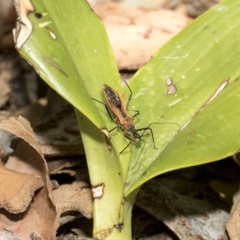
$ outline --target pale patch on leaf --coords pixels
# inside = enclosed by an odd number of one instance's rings
[[[92,187],[92,191],[94,200],[95,199],[102,198],[102,197],[104,193],[105,184],[99,184],[101,185],[93,186]]]

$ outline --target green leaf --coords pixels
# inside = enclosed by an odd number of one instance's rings
[[[146,143],[139,159],[139,154],[144,143],[133,145],[131,163],[128,175],[128,185],[125,190],[127,196],[133,190],[148,180],[158,175],[172,170],[218,160],[233,154],[240,148],[239,128],[240,116],[240,83],[239,79],[240,71],[239,65],[240,59],[240,33],[239,29],[240,23],[240,10],[238,2],[233,0],[228,0],[216,6],[201,16],[159,50],[148,64],[138,71],[131,83],[131,87],[134,93],[133,99],[130,108],[142,111],[136,123],[135,128],[147,127],[150,122],[159,122],[167,124],[151,124],[158,150],[154,149],[150,134],[142,136]],[[176,90],[176,94],[167,94],[166,79],[171,79]],[[173,122],[179,124],[181,128],[173,124],[166,122]]]
[[[91,97],[101,99],[101,90],[103,83],[111,84],[121,92],[121,87],[118,72],[108,39],[103,25],[99,18],[93,12],[86,1],[76,1],[72,3],[68,1],[62,1],[57,5],[55,1],[43,0],[34,0],[31,2],[28,0],[20,0],[20,10],[22,32],[16,36],[18,36],[16,45],[21,55],[31,63],[39,73],[41,77],[54,89],[77,109],[90,119],[99,129],[105,126],[105,122],[98,113]],[[29,30],[24,33],[25,27],[26,25]],[[21,42],[23,34],[25,40]],[[27,36],[28,31],[30,35]]]
[[[20,32],[16,31],[16,46],[19,50],[20,54],[34,66],[43,80],[44,80],[54,89],[77,109],[76,113],[78,118],[79,123],[87,157],[91,183],[94,189],[99,186],[103,187],[102,195],[94,199],[94,236],[105,239],[111,232],[120,232],[113,226],[119,224],[122,220],[120,214],[122,208],[124,182],[127,172],[121,165],[122,162],[129,162],[130,154],[125,155],[125,161],[119,156],[119,152],[115,146],[122,148],[126,146],[126,141],[122,136],[122,132],[117,131],[112,134],[113,138],[107,141],[100,128],[105,128],[110,129],[116,126],[109,117],[105,108],[102,104],[93,101],[91,97],[101,101],[103,100],[101,89],[102,91],[103,84],[108,84],[122,94],[123,90],[120,83],[120,79],[116,65],[106,33],[101,21],[94,13],[85,0],[77,1],[62,1],[56,4],[56,1],[42,0],[19,0]],[[126,232],[124,236],[131,235],[130,226]],[[129,217],[132,211],[128,211]]]
[[[71,2],[62,0],[61,4],[57,4],[53,1],[45,0],[38,1],[20,0],[20,20],[22,31],[28,26],[29,31],[29,35],[21,45],[22,33],[16,34],[18,36],[16,45],[21,55],[31,63],[36,69],[43,80],[44,80],[64,98],[89,119],[100,129],[104,128],[111,129],[117,125],[111,121],[103,105],[92,100],[91,97],[103,102],[102,91],[103,84],[108,84],[122,94],[123,90],[121,84],[119,75],[105,29],[101,21],[95,14],[85,0]],[[122,149],[126,146],[127,142],[122,136],[122,132],[115,131],[111,142],[114,149]],[[117,156],[116,162],[118,161],[121,156]],[[128,165],[123,167],[127,169]],[[121,160],[123,162],[130,162],[126,161]]]

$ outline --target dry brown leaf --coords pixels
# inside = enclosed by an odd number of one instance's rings
[[[35,191],[41,187],[43,187],[43,183],[41,178],[33,175],[14,172],[7,169],[0,163],[0,177],[1,181],[0,190],[0,207],[5,209],[11,213],[17,213],[24,212],[30,203]]]
[[[62,185],[57,189],[53,191],[53,194],[56,205],[61,213],[62,213],[70,211],[77,211],[81,213],[83,215],[88,218],[92,218],[92,205],[93,201],[91,189],[89,187],[85,182],[80,181],[76,181],[71,184],[64,184]]]
[[[148,213],[164,223],[179,239],[184,240],[209,239],[222,239],[225,229],[225,224],[228,218],[228,213],[220,209],[217,209],[209,203],[202,200],[198,199],[175,192],[166,185],[162,183],[160,179],[155,179],[150,181],[142,187],[142,196],[136,197],[136,205],[148,212]],[[204,227],[202,226],[204,221]]]
[[[0,3],[0,48],[4,53],[7,52],[8,48],[14,48],[13,37],[11,33],[11,31],[13,28],[15,24],[16,20],[16,12],[13,5],[13,0],[7,0],[9,1],[1,0]]]
[[[13,134],[21,138],[31,145],[38,153],[42,155],[41,147],[40,146],[36,139],[32,129],[28,121],[24,118],[20,116],[18,117],[12,117],[8,119],[5,119],[0,122],[0,129],[11,132]]]
[[[39,233],[45,239],[49,239],[55,236],[56,227],[56,211],[54,206],[49,196],[49,191],[51,194],[51,190],[47,188],[49,179],[48,179],[45,166],[42,157],[31,147],[25,142],[21,141],[18,145],[17,149],[14,153],[14,156],[10,157],[8,161],[5,166],[9,169],[17,171],[21,173],[33,174],[41,177],[45,185],[44,187],[37,191],[32,202],[26,212],[19,214],[12,214],[8,212],[1,208],[0,215],[0,230],[6,229],[12,231],[14,234],[14,236],[20,239],[30,239],[30,234],[34,231]]]
[[[28,120],[31,124],[33,127],[38,125],[40,124],[46,110],[47,103],[47,99],[45,98],[40,98],[42,99],[38,99],[37,101],[26,106],[13,113],[14,116],[22,116]]]
[[[71,156],[82,155],[84,154],[84,150],[82,142],[79,131],[79,129],[74,110],[73,111],[72,106],[70,109],[63,111],[57,113],[47,121],[34,129],[35,134],[40,144],[42,150],[44,154],[50,157],[62,156]]]
[[[2,83],[4,84],[1,84],[0,101],[0,107],[2,107],[6,104],[9,99],[9,95],[11,90],[9,86],[10,85],[6,83]]]
[[[5,240],[21,240],[19,239],[14,237],[12,232],[10,231],[4,230],[0,232],[0,239]]]
[[[10,145],[12,138],[12,134],[6,131],[2,130],[0,130],[0,159],[4,159],[6,157],[10,154],[11,154],[13,150],[10,146]],[[0,121],[9,117],[10,115],[10,113],[6,111],[0,111]]]
[[[73,159],[69,158],[65,159],[61,158],[62,159],[56,159],[49,161],[48,160],[48,164],[49,174],[57,174],[68,173],[72,176],[76,175],[76,171],[68,168],[72,168],[78,166],[80,164],[80,160],[78,159]],[[64,169],[67,168],[69,169]]]
[[[234,196],[234,200],[233,198],[234,203],[232,209],[231,208],[230,218],[226,225],[227,231],[229,236],[231,240],[239,240],[240,232],[240,227],[239,229],[240,223],[240,214],[239,216],[240,208],[240,191],[238,191]]]
[[[191,19],[183,14],[174,11],[163,9],[149,10],[128,8],[121,3],[117,2],[105,2],[107,3],[102,3],[92,6],[97,15],[102,19],[107,31],[119,69],[137,69],[150,60],[152,55],[165,43],[191,22]]]
[[[1,108],[6,104],[9,99],[10,91],[11,93],[10,83],[9,83],[11,78],[13,77],[12,67],[11,63],[8,62],[10,61],[2,61],[0,58],[0,84],[1,88],[0,95],[0,108]],[[0,26],[1,24],[1,18],[0,20]],[[0,5],[1,7],[1,3]],[[1,13],[1,9],[0,11]]]
[[[52,200],[52,192],[50,180],[48,174],[48,170],[46,162],[42,154],[41,149],[35,137],[28,121],[21,117],[15,118],[13,117],[8,120],[3,120],[0,124],[0,128],[10,132],[25,140],[27,142],[20,141],[12,157],[10,157],[5,165],[9,170],[16,171],[20,173],[29,174],[41,177],[44,184],[44,187],[37,191],[33,200],[26,212],[18,214],[12,214],[3,209],[0,212],[0,230],[6,229],[13,232],[15,237],[26,240],[31,239],[30,235],[36,232],[44,239],[50,239],[55,237],[57,226],[58,228],[59,215],[56,211],[56,208]]]
[[[32,240],[44,240],[40,235],[40,234],[34,231],[35,232],[32,232],[30,236]]]

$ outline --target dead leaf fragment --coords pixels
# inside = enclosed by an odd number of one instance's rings
[[[164,44],[186,26],[191,22],[191,19],[183,14],[161,8],[161,9],[148,10],[127,8],[122,2],[108,2],[104,3],[100,3],[92,6],[94,10],[102,20],[106,28],[113,50],[117,64],[119,69],[137,69],[150,60],[152,55]],[[120,38],[122,40],[120,45],[119,42]]]
[[[84,150],[81,138],[79,133],[79,129],[75,113],[72,107],[69,109],[57,113],[42,124],[35,128],[34,131],[42,150],[45,156],[53,157],[58,156],[76,156],[76,154],[82,155],[84,154]]]
[[[20,173],[31,174],[39,176],[44,183],[44,187],[43,187],[36,192],[33,200],[30,204],[26,212],[17,214],[12,214],[3,209],[0,209],[0,231],[5,229],[9,230],[13,232],[15,237],[26,240],[30,240],[30,235],[33,231],[37,232],[45,239],[50,239],[55,236],[58,224],[58,220],[56,217],[56,210],[54,205],[49,196],[51,196],[51,189],[48,185],[49,179],[45,167],[43,160],[39,153],[28,144],[22,140],[18,145],[12,157],[10,157],[5,165],[7,168],[13,171],[17,171]]]
[[[91,190],[85,182],[76,181],[71,184],[66,184],[60,185],[58,189],[54,190],[53,193],[54,200],[57,206],[58,210],[62,213],[70,211],[77,211],[81,213],[83,215],[88,218],[92,218],[92,205],[93,201],[92,194]]]
[[[6,83],[2,83],[4,84],[1,84],[0,100],[0,107],[4,106],[7,102],[9,99],[9,95],[11,90],[8,84]],[[0,75],[0,79],[1,81],[1,77]]]
[[[0,129],[11,132],[13,134],[21,138],[31,145],[34,149],[42,155],[41,147],[36,139],[32,129],[30,125],[29,121],[24,118],[20,116],[18,117],[12,117],[8,119],[5,119],[0,122]]]
[[[34,240],[45,240],[36,232],[32,232],[30,235],[31,239]]]
[[[30,0],[15,0],[14,2],[18,16],[19,20],[17,23],[16,29],[13,30],[14,39],[15,43],[17,49],[20,49],[22,45],[23,45],[30,35],[32,31],[32,24],[28,18],[29,13],[34,11],[34,8]]]
[[[0,232],[0,239],[5,240],[21,240],[19,239],[14,237],[12,232],[10,231],[4,230]]]
[[[81,159],[74,159],[68,158],[66,159],[62,158],[61,158],[59,159],[54,160],[56,159],[50,161],[50,159],[48,162],[49,174],[61,174],[63,173],[68,174],[71,176],[75,176],[76,174],[76,170],[69,168],[73,168],[79,166],[81,162]]]
[[[47,99],[45,98],[41,98],[33,103],[29,104],[15,112],[14,111],[14,116],[22,116],[32,123],[31,124],[33,127],[38,125],[40,124],[44,114],[46,110],[47,103]]]
[[[10,170],[21,173],[39,176],[44,184],[44,186],[36,192],[33,200],[29,206],[27,213],[11,214],[4,209],[0,209],[0,231],[6,229],[13,232],[16,238],[30,240],[30,234],[34,232],[38,233],[44,239],[51,239],[55,237],[59,219],[54,203],[52,200],[52,192],[51,183],[48,174],[48,168],[40,147],[27,120],[21,117],[13,117],[0,123],[0,128],[10,132],[25,140],[26,142],[19,140],[17,147],[12,156],[8,160],[4,166]]]
[[[220,239],[223,237],[225,229],[225,224],[228,218],[228,213],[220,209],[216,209],[210,204],[199,199],[197,199],[177,193],[172,190],[157,180],[151,180],[141,189],[144,191],[144,195],[136,199],[136,205],[143,209],[162,222],[173,232],[174,232],[179,239],[184,240],[209,239],[209,240]]]
[[[0,207],[5,209],[11,213],[17,213],[24,212],[29,205],[31,201],[35,191],[44,185],[41,178],[33,175],[14,172],[7,169],[0,163],[0,183],[1,181],[0,190]]]
[[[240,223],[240,217],[239,213],[240,209],[240,191],[238,191],[234,196],[234,203],[232,209],[231,208],[230,218],[226,225],[227,231],[229,236],[231,240],[239,240],[240,232],[240,227],[239,229]]]

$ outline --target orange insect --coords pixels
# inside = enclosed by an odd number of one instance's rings
[[[92,99],[104,105],[106,105],[105,106],[110,117],[116,124],[117,122],[117,126],[110,130],[109,132],[111,132],[117,128],[119,128],[123,130],[124,137],[125,137],[131,141],[127,144],[127,145],[120,153],[120,154],[124,152],[130,145],[133,142],[138,142],[143,141],[144,143],[144,147],[146,143],[142,138],[143,134],[148,130],[150,130],[154,146],[155,150],[156,149],[155,142],[152,129],[150,127],[151,124],[161,124],[159,123],[149,123],[148,127],[137,129],[135,129],[134,124],[134,119],[138,114],[139,116],[140,112],[136,110],[131,110],[136,112],[136,114],[132,116],[128,115],[128,109],[132,96],[132,92],[125,80],[124,81],[130,92],[130,93],[127,104],[125,104],[125,102],[123,98],[119,93],[109,86],[105,84],[103,86],[103,90],[102,88],[104,98],[106,103],[104,103],[93,98]],[[142,131],[144,132],[141,135],[137,132]]]

